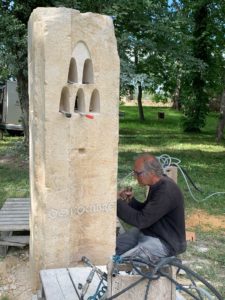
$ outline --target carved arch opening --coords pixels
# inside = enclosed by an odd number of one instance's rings
[[[75,99],[74,110],[75,113],[85,113],[85,100],[84,93],[82,89],[79,89],[77,92]]]
[[[77,66],[75,58],[72,57],[70,61],[69,71],[68,76],[68,83],[77,83],[78,81],[78,77]]]
[[[59,111],[62,112],[70,112],[69,94],[69,91],[67,87],[63,87],[62,91],[61,92],[60,102],[59,107]]]
[[[87,59],[86,59],[84,63],[83,72],[82,83],[85,84],[90,84],[94,83],[94,79],[93,68],[92,60],[89,58]]]
[[[96,113],[100,113],[100,97],[99,92],[96,88],[92,93],[90,102],[89,111],[90,112]]]

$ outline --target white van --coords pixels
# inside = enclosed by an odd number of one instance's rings
[[[0,86],[0,130],[8,131],[9,133],[22,132],[23,132],[22,119],[22,115],[17,89],[17,81],[12,81],[8,80],[4,86]]]

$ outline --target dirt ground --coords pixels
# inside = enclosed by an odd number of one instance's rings
[[[171,107],[172,105],[172,103],[171,102],[165,103],[161,102],[157,102],[149,100],[144,100],[143,98],[142,103],[143,106],[160,107]],[[136,106],[138,105],[137,100],[130,100],[122,99],[123,105],[128,106]]]
[[[213,229],[225,229],[225,216],[216,216],[210,215],[205,212],[201,210],[197,210],[186,218],[186,227],[189,229],[196,227],[202,227],[200,228],[204,231],[209,231]]]
[[[32,295],[30,279],[29,260],[29,255],[28,248],[20,250],[18,250],[15,248],[11,248],[6,258],[0,260],[0,300],[3,299],[3,296],[7,296],[6,300],[31,300]],[[196,226],[200,226],[202,230],[209,231],[213,229],[225,229],[225,216],[218,216],[208,215],[205,211],[198,210],[187,217],[186,224],[188,229],[194,230]]]
[[[28,248],[17,250],[19,248],[11,248],[5,258],[0,260],[0,299],[9,300],[31,300],[32,294],[31,289],[30,276],[29,261],[29,257]]]

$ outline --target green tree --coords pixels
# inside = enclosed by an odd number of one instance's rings
[[[200,65],[195,67],[190,74],[190,78],[191,80],[190,85],[191,89],[187,97],[188,102],[186,102],[185,109],[185,116],[184,125],[185,131],[200,131],[201,128],[205,126],[205,122],[206,116],[208,109],[207,105],[209,101],[208,95],[206,89],[206,84],[210,60],[211,52],[212,51],[211,42],[208,37],[209,15],[208,1],[200,1],[193,6],[193,19],[194,23],[193,32],[193,57],[201,61],[203,63]]]
[[[224,21],[225,17],[223,0],[199,0],[195,1],[187,0],[173,0],[169,6],[166,0],[153,1],[149,0],[99,0],[93,1],[89,0],[77,1],[73,0],[55,1],[46,0],[38,1],[32,0],[25,3],[21,0],[2,0],[0,11],[0,48],[1,68],[0,75],[2,79],[12,75],[17,78],[22,111],[24,115],[25,136],[27,141],[28,133],[28,105],[27,82],[27,22],[33,9],[39,6],[64,6],[78,9],[82,12],[89,11],[111,15],[114,21],[121,64],[121,92],[138,88],[139,118],[144,121],[144,113],[141,102],[143,89],[174,99],[176,106],[184,108],[185,116],[185,130],[200,130],[204,125],[207,112],[209,99],[221,95],[224,89]]]
[[[146,0],[140,1],[131,0],[129,1],[116,1],[113,6],[115,17],[115,26],[118,43],[119,53],[121,61],[121,82],[122,90],[124,91],[137,87],[138,93],[138,99],[139,117],[142,122],[144,119],[144,114],[142,104],[142,92],[144,88],[155,92],[158,87],[162,84],[162,77],[166,75],[166,68],[164,68],[165,58],[167,56],[168,50],[173,48],[173,35],[171,31],[171,24],[170,13],[167,1],[161,0],[159,2]]]
[[[189,50],[192,57],[188,68],[183,70],[183,74],[181,84],[181,98],[184,109],[184,131],[200,131],[205,125],[206,117],[208,112],[209,100],[213,97],[217,97],[223,92],[224,78],[224,61],[222,52],[224,51],[224,3],[220,0],[202,0],[196,1],[184,0],[180,2],[181,4],[181,14],[187,21],[189,33]]]
[[[32,10],[38,6],[50,6],[52,5],[51,1],[46,1],[42,0],[36,1],[34,0],[25,2],[21,0],[9,1],[11,0],[2,0],[0,10],[0,51],[1,65],[4,66],[4,74],[1,70],[1,78],[6,79],[10,76],[17,78],[18,91],[23,118],[23,122],[25,138],[25,143],[28,144],[29,134],[29,108],[28,85],[27,49],[27,23]]]
[[[74,8],[82,10],[88,10],[96,12],[101,12],[110,5],[110,1],[103,0],[89,1],[83,1],[67,0],[63,1],[45,0],[32,0],[28,1],[18,0],[13,1],[9,0],[1,0],[0,13],[0,68],[1,66],[0,75],[0,80],[3,81],[12,76],[17,79],[18,90],[23,119],[25,142],[28,146],[29,136],[29,108],[28,85],[27,47],[27,24],[31,13],[36,7],[57,6],[62,6]]]
[[[225,125],[225,89],[222,94],[220,96],[220,110],[218,123],[216,131],[216,140],[218,143],[222,140],[223,136],[224,129]]]

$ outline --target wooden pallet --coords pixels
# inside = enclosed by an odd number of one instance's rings
[[[13,235],[17,232],[29,231],[29,220],[30,202],[30,198],[10,198],[6,200],[6,201],[0,211],[0,256],[5,256],[7,252],[9,246],[23,247],[29,243],[29,235]]]

